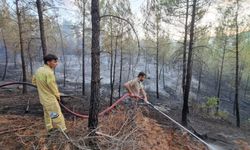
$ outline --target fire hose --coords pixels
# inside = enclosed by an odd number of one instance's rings
[[[121,97],[114,103],[109,107],[104,110],[97,115],[100,116],[101,116],[108,113],[109,112],[113,109],[126,98],[130,96],[127,92],[126,94]],[[65,109],[65,110],[73,115],[74,115],[80,118],[86,119],[90,116],[87,115],[78,113],[71,110],[59,101],[60,106]],[[32,87],[37,88],[36,86],[30,83],[24,82],[9,82],[11,83],[7,83],[0,85],[0,88],[7,86],[14,85],[27,85]],[[66,95],[64,96],[60,96],[63,97],[69,97]]]
[[[213,146],[210,144],[209,144],[199,137],[185,127],[183,126],[179,123],[163,112],[153,105],[152,103],[148,102],[147,101],[148,106],[150,106],[157,111],[167,118],[182,129],[184,130],[200,141],[202,143],[206,145],[210,150],[214,150]],[[101,116],[109,112],[116,106],[124,100],[125,98],[130,96],[131,95],[127,93],[120,98],[114,103],[109,107],[104,110],[97,115]],[[87,117],[88,119],[88,115],[86,115],[80,114],[71,110],[64,105],[60,102],[58,103],[68,112],[80,118],[86,119]],[[11,85],[15,85],[16,84],[32,86],[32,87],[37,88],[36,86],[30,83],[24,82],[10,82],[12,83],[8,83],[0,85],[0,88]],[[140,98],[139,96],[138,98]]]
[[[103,111],[98,114],[100,116],[101,116],[109,112],[122,101],[127,97],[130,95],[128,93],[124,95],[109,107],[107,108]],[[74,112],[68,108],[60,102],[59,102],[61,106],[62,107],[68,112],[80,118],[86,119],[87,117],[88,119],[88,115],[85,115]]]
[[[179,123],[163,112],[152,104],[153,103],[148,102],[147,104],[160,113],[171,121],[182,129],[190,134],[204,144],[211,150],[216,150],[211,146],[213,145],[209,144],[199,137],[185,127]]]

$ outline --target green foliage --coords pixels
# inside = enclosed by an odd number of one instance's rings
[[[217,104],[217,100],[218,101],[220,100],[216,97],[208,97],[206,104],[206,107],[209,108],[215,108]]]
[[[202,110],[203,109],[206,109],[207,110],[207,114],[208,113],[212,116],[210,117],[214,117],[222,119],[227,119],[229,114],[227,111],[223,111],[221,110],[217,112],[219,113],[215,113],[215,109],[217,105],[217,101],[218,101],[220,100],[216,97],[208,97],[207,100],[207,102],[201,105]]]

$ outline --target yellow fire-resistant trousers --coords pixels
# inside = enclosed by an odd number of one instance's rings
[[[53,128],[57,128],[63,130],[63,131],[67,129],[66,128],[64,117],[61,111],[61,109],[58,102],[56,102],[52,104],[47,106],[43,105],[44,114],[44,118],[45,124],[47,131],[48,131]],[[59,116],[55,117],[57,118],[51,119],[51,113],[55,113]]]

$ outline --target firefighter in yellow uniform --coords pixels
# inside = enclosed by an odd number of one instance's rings
[[[66,127],[64,117],[61,111],[58,101],[60,101],[60,94],[57,86],[55,77],[54,72],[54,70],[58,63],[57,61],[58,59],[55,55],[49,54],[44,57],[44,66],[40,67],[36,72],[34,76],[33,75],[32,83],[37,86],[40,102],[41,103],[43,107],[45,124],[47,131],[49,132],[56,128],[65,131]]]

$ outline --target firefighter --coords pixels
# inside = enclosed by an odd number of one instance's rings
[[[56,79],[54,74],[54,70],[58,64],[58,57],[52,54],[48,54],[43,58],[44,62],[44,66],[40,67],[36,72],[32,79],[32,83],[37,86],[40,102],[42,104],[44,113],[44,119],[46,128],[48,132],[54,131],[55,129],[59,129],[63,131],[67,130],[66,129],[65,121],[58,101],[60,101],[60,94],[56,83]]]
[[[130,96],[135,98],[137,101],[139,96],[140,98],[141,94],[143,97],[142,97],[145,102],[148,103],[147,95],[145,91],[142,83],[145,79],[146,78],[146,74],[144,72],[140,72],[136,78],[125,83],[124,86],[127,90],[129,92]]]

